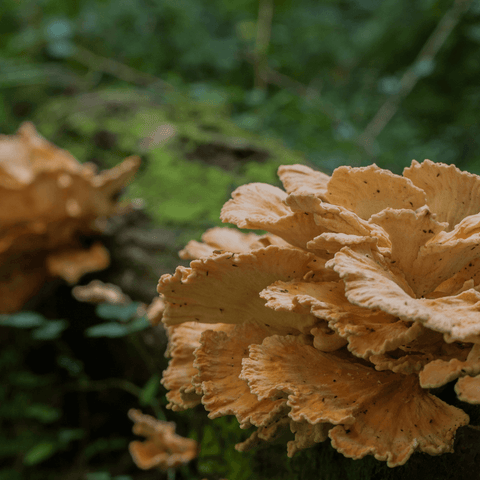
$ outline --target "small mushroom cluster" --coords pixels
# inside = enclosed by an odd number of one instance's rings
[[[133,433],[145,437],[146,441],[132,441],[129,445],[129,450],[133,460],[138,467],[144,470],[154,468],[158,468],[162,470],[178,467],[189,462],[198,456],[198,446],[195,440],[182,437],[175,433],[176,427],[175,423],[159,420],[151,416],[143,414],[139,411],[131,408],[128,413],[130,419],[134,422]]]
[[[170,409],[181,410],[202,403],[211,418],[235,414],[241,428],[256,427],[250,438],[235,447],[241,451],[274,438],[289,427],[294,437],[287,445],[288,455],[329,438],[334,449],[355,460],[371,454],[393,467],[404,464],[415,451],[436,455],[452,451],[456,430],[470,421],[466,412],[443,401],[429,391],[457,379],[455,390],[460,400],[480,405],[480,177],[447,165],[426,160],[422,164],[415,161],[399,176],[373,165],[360,168],[340,167],[330,176],[300,165],[279,167],[279,175],[285,190],[259,182],[238,187],[222,210],[221,219],[242,228],[268,231],[267,235],[257,235],[228,228],[215,228],[205,233],[202,242],[190,242],[180,256],[193,259],[189,268],[179,266],[173,275],[162,275],[157,288],[166,306],[162,318],[168,330],[170,363],[163,377]]]
[[[2,299],[0,313],[9,313],[17,310],[40,289],[46,279],[57,276],[72,284],[76,283],[83,274],[106,268],[109,264],[109,254],[100,242],[95,242],[89,248],[82,246],[80,236],[98,235],[102,230],[102,220],[118,211],[117,195],[126,182],[130,180],[138,169],[140,161],[138,157],[128,158],[116,167],[97,174],[95,166],[90,163],[82,164],[66,151],[55,146],[38,134],[31,123],[24,123],[15,135],[0,135],[0,295]]]

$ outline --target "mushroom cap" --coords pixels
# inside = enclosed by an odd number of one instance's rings
[[[0,135],[0,202],[2,206],[0,213],[0,263],[4,269],[0,289],[13,290],[14,277],[21,275],[34,284],[19,288],[14,301],[5,302],[0,308],[0,312],[12,312],[21,307],[26,300],[37,292],[45,280],[52,276],[60,276],[70,283],[76,283],[83,274],[106,268],[110,262],[108,252],[98,243],[86,250],[82,246],[78,237],[92,235],[101,231],[98,220],[118,212],[116,195],[138,170],[140,160],[137,156],[129,158],[112,169],[97,174],[93,164],[81,164],[68,152],[53,145],[38,134],[32,123],[23,123],[16,135]],[[13,267],[8,259],[36,256],[42,265],[37,267],[35,275],[20,273],[18,267]],[[26,260],[18,264],[32,264]]]
[[[360,218],[367,220],[373,215],[389,207],[396,209],[406,208],[414,210],[426,204],[425,194],[423,190],[415,186],[411,180],[394,174],[387,170],[381,169],[374,164],[367,167],[354,168],[346,166],[339,167],[333,173],[327,187],[326,199],[330,203],[344,207],[357,214]]]
[[[445,230],[447,224],[437,222],[433,217],[428,207],[424,206],[415,211],[406,209],[395,209],[388,208],[370,218],[370,222],[377,224],[387,233],[391,246],[388,256],[391,263],[404,274],[406,281],[418,297],[433,290],[439,280],[429,271],[431,260],[429,256],[422,253],[429,242],[434,242],[437,235]]]
[[[287,417],[280,414],[278,418],[274,419],[269,425],[259,427],[251,434],[249,438],[242,442],[235,445],[235,450],[242,452],[248,451],[264,442],[271,442],[275,440],[285,432],[291,421]]]
[[[118,305],[128,304],[132,300],[125,294],[124,294],[119,286],[109,283],[105,283],[99,280],[93,280],[87,285],[82,286],[78,285],[72,289],[72,294],[78,301],[92,303],[106,303]]]
[[[306,421],[296,422],[290,419],[290,427],[291,431],[295,436],[295,440],[287,442],[287,453],[288,457],[292,457],[300,450],[313,446],[317,443],[320,443],[324,441],[328,438],[328,431],[334,426],[328,423],[322,423],[313,425]]]
[[[0,186],[5,188],[16,189],[33,182],[36,175],[42,172],[51,172],[57,170],[80,174],[81,166],[74,157],[67,152],[54,146],[38,134],[33,124],[25,121],[20,127],[16,135],[9,136],[0,134],[0,174]]]
[[[286,204],[287,194],[279,188],[259,183],[254,183],[239,187],[232,194],[232,199],[227,202],[222,209],[220,218],[224,222],[232,223],[241,228],[265,230],[281,238],[291,245],[304,248],[307,242],[327,230],[315,222],[314,217],[306,212],[295,212]]]
[[[471,376],[460,378],[455,385],[455,390],[459,399],[460,400],[472,404],[480,405],[480,375],[473,377],[469,377]]]
[[[269,329],[248,325],[238,325],[228,332],[207,330],[202,333],[200,345],[194,352],[195,360],[193,365],[199,372],[193,379],[193,383],[201,388],[202,395],[202,403],[209,413],[209,418],[215,418],[226,415],[235,415],[241,428],[247,428],[253,425],[260,427],[269,425],[276,416],[285,409],[286,399],[272,400],[268,399],[258,400],[256,395],[251,393],[246,382],[239,378],[242,368],[242,359],[248,357],[248,347],[253,344],[260,344],[269,333]]]
[[[343,352],[323,353],[311,347],[298,337],[271,336],[265,339],[262,345],[251,345],[249,358],[245,360],[241,377],[248,381],[251,391],[257,394],[259,399],[268,398],[283,392],[288,395],[287,405],[291,406],[290,418],[296,421],[305,421],[313,425],[328,423],[335,425],[328,433],[334,447],[347,457],[357,459],[372,453],[378,460],[386,460],[390,467],[404,464],[415,450],[422,451],[434,455],[452,451],[455,431],[461,426],[468,423],[469,417],[461,410],[451,406],[421,388],[416,375],[400,375],[390,372],[378,372]]]
[[[341,277],[345,284],[346,297],[352,303],[370,309],[378,309],[407,321],[418,322],[433,330],[444,333],[446,342],[460,341],[470,342],[480,338],[480,293],[473,288],[454,296],[430,299],[424,298],[417,298],[402,274],[378,253],[369,248],[344,247],[329,264]]]
[[[146,441],[132,441],[129,445],[129,450],[133,460],[138,467],[145,470],[157,467],[162,470],[165,470],[183,465],[196,458],[198,451],[198,446],[195,440],[182,437],[175,433],[176,428],[175,423],[158,420],[135,409],[130,409],[128,415],[134,423],[133,429],[133,433],[146,437]]]
[[[108,251],[101,243],[96,242],[88,249],[65,249],[58,252],[54,252],[48,255],[46,259],[47,269],[51,275],[60,277],[67,281],[70,285],[76,284],[83,275],[87,273],[102,270],[108,267],[110,263],[110,256]]]
[[[404,169],[403,176],[411,180],[413,184],[425,192],[426,202],[431,212],[435,214],[439,222],[448,222],[447,231],[451,230],[465,218],[480,211],[480,176],[459,170],[456,166],[433,162],[429,160],[420,163],[413,159],[411,166]]]
[[[149,321],[150,321],[152,325],[158,325],[162,321],[163,313],[165,309],[165,303],[161,297],[156,297],[148,307],[147,310],[147,317]]]
[[[277,279],[288,280],[295,277],[300,278],[309,271],[308,265],[313,256],[296,249],[269,246],[252,252],[239,254],[223,253],[191,262],[190,268],[178,267],[174,275],[162,275],[158,285],[158,292],[162,294],[166,305],[163,320],[166,325],[173,325],[183,322],[220,323],[232,324],[249,323],[288,332],[308,331],[316,322],[315,317],[291,312],[275,312],[265,307],[265,301],[258,295],[263,289]]]
[[[326,200],[327,186],[331,177],[321,172],[316,171],[306,166],[298,164],[293,165],[284,165],[279,167],[278,172],[279,177],[287,194],[304,195],[314,195],[322,200]]]
[[[440,359],[429,362],[423,369],[419,376],[422,388],[438,388],[460,377],[466,376],[475,377],[480,374],[480,344],[474,344],[471,348],[466,359],[462,361],[461,359],[453,358],[448,361]]]
[[[212,255],[216,251],[226,251],[236,253],[246,252],[264,246],[259,241],[261,237],[253,233],[243,233],[237,230],[230,228],[215,227],[206,231],[202,236],[202,242],[190,241],[179,253],[180,258],[185,259],[196,259]]]
[[[184,410],[195,406],[200,403],[201,395],[201,389],[195,386],[193,380],[198,373],[198,369],[194,365],[194,352],[200,345],[201,334],[207,330],[231,330],[233,326],[221,324],[212,325],[195,322],[189,322],[167,328],[169,340],[166,355],[171,357],[168,367],[163,373],[161,384],[169,390],[166,395],[168,402],[167,407],[175,411]]]
[[[207,328],[196,333],[195,341],[188,348],[188,361],[178,367],[185,375],[182,386],[176,388],[182,402],[187,392],[193,392],[213,417],[235,414],[242,428],[252,425],[257,429],[236,448],[242,452],[278,437],[289,427],[295,438],[287,444],[288,455],[330,438],[333,447],[346,456],[357,459],[369,454],[393,467],[404,464],[415,451],[436,455],[452,451],[456,429],[469,422],[468,415],[428,392],[458,378],[455,388],[459,399],[474,404],[480,403],[480,368],[478,358],[480,339],[480,226],[479,176],[464,174],[455,168],[427,161],[422,164],[415,163],[400,176],[373,166],[360,168],[342,167],[329,176],[298,165],[281,167],[278,171],[286,191],[260,183],[239,187],[222,209],[221,219],[243,228],[267,230],[268,238],[214,228],[199,243],[189,245],[190,256],[203,257],[160,279],[158,290],[165,300],[164,322],[169,326],[194,322],[231,328]],[[441,198],[441,188],[447,188],[448,202]],[[462,192],[462,181],[468,191]]]
[[[326,322],[312,329],[310,333],[314,336],[313,342],[313,346],[317,349],[324,352],[330,352],[338,350],[344,347],[349,341],[343,338],[335,331],[328,327],[328,325]]]
[[[114,196],[133,176],[140,166],[139,157],[130,157],[112,169],[96,174],[91,164],[81,164],[69,153],[53,145],[38,134],[31,122],[22,125],[15,136],[0,136],[0,197],[4,207],[0,213],[0,225],[11,226],[23,222],[37,222],[48,223],[69,218],[88,219],[114,214],[117,207]]]
[[[373,354],[378,354],[395,349],[402,345],[412,341],[421,333],[421,325],[403,321],[380,310],[372,310],[358,306],[349,302],[345,295],[344,286],[342,282],[309,282],[296,280],[288,282],[277,281],[262,291],[260,296],[268,301],[265,305],[276,310],[295,311],[299,313],[310,313],[316,317],[328,322],[329,329],[337,332],[338,336],[323,335],[318,328],[312,329],[310,333],[314,336],[318,346],[322,336],[322,351],[329,351],[348,343],[348,349],[356,356],[367,358]]]
[[[313,216],[313,220],[317,226],[316,230],[311,228],[309,232],[310,237],[309,241],[325,233],[332,233],[370,237],[376,237],[379,247],[386,248],[390,248],[390,242],[386,233],[382,228],[375,224],[363,219],[354,212],[340,205],[336,205],[325,202],[316,197],[291,194],[286,198],[285,203],[297,214],[303,214],[308,219]],[[344,237],[336,237],[344,241]]]

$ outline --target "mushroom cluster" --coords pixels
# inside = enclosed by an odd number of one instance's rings
[[[202,403],[211,418],[235,414],[241,428],[256,427],[250,438],[235,447],[241,451],[277,437],[287,427],[294,435],[287,445],[288,455],[329,438],[334,449],[355,460],[371,454],[393,467],[404,464],[415,451],[436,455],[452,451],[456,429],[469,423],[469,415],[429,392],[457,379],[455,390],[460,400],[480,405],[480,177],[447,165],[426,160],[422,163],[415,162],[399,176],[373,165],[360,168],[340,167],[330,176],[300,165],[279,167],[279,175],[285,190],[259,182],[238,187],[222,210],[221,219],[242,228],[268,231],[262,236],[227,228],[215,228],[205,233],[202,242],[190,242],[180,256],[193,259],[189,268],[179,266],[173,275],[162,275],[157,288],[166,306],[162,318],[168,330],[170,363],[163,377],[170,409],[181,410]]]
[[[182,437],[175,433],[176,427],[175,423],[159,420],[151,416],[143,414],[138,410],[130,409],[128,413],[130,418],[134,423],[133,432],[137,435],[146,437],[146,441],[132,441],[129,445],[129,450],[133,460],[138,467],[144,470],[154,468],[158,468],[162,470],[178,467],[189,462],[198,456],[198,446],[195,440]]]
[[[99,241],[83,246],[81,238],[102,233],[102,220],[118,211],[117,196],[122,187],[131,179],[139,167],[140,159],[136,157],[128,158],[116,167],[97,174],[95,165],[88,163],[82,164],[66,151],[55,146],[38,134],[31,123],[24,123],[15,135],[0,135],[0,254],[0,295],[2,299],[0,313],[9,313],[20,309],[26,301],[38,291],[46,279],[58,276],[74,285],[83,274],[106,268],[109,263],[109,253]]]

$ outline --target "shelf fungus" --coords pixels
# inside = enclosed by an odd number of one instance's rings
[[[118,286],[110,283],[104,283],[99,280],[93,280],[87,285],[82,286],[78,285],[72,288],[72,295],[80,302],[84,302],[96,304],[107,303],[113,305],[126,305],[131,303],[132,301]]]
[[[175,433],[176,427],[175,423],[158,420],[151,416],[143,414],[139,411],[131,408],[127,414],[134,423],[133,430],[134,434],[145,437],[146,441],[132,441],[129,445],[129,450],[135,464],[140,468],[145,470],[153,468],[158,468],[162,470],[167,470],[171,468],[175,468],[187,463],[197,457],[198,453],[198,446],[196,440],[185,438]]]
[[[339,167],[330,177],[299,164],[278,169],[285,190],[261,183],[245,185],[235,190],[221,212],[221,220],[241,228],[267,231],[266,236],[219,228],[208,231],[200,242],[190,242],[181,255],[192,260],[189,268],[179,266],[173,275],[163,275],[157,287],[165,306],[162,320],[168,328],[170,364],[163,377],[170,408],[181,410],[202,403],[211,418],[235,414],[241,428],[254,428],[253,434],[236,448],[242,451],[290,432],[287,455],[328,439],[336,450],[355,460],[369,454],[393,467],[404,464],[415,451],[435,455],[452,452],[456,430],[470,422],[467,413],[441,399],[438,388],[453,380],[459,400],[473,404],[480,404],[480,177],[450,166],[425,160],[422,164],[415,161],[399,176],[373,165],[361,168]]]
[[[0,213],[0,294],[2,298],[0,313],[9,313],[20,309],[26,301],[36,293],[47,279],[60,276],[73,286],[86,273],[107,268],[110,260],[108,252],[99,241],[92,242],[87,238],[101,234],[101,219],[119,212],[117,197],[120,190],[133,176],[138,169],[140,160],[136,157],[128,158],[112,169],[97,173],[94,165],[90,163],[81,164],[66,151],[55,146],[38,134],[31,123],[24,123],[15,135],[0,135],[0,202],[2,207]],[[88,240],[82,243],[81,238]]]

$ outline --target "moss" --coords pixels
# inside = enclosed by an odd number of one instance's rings
[[[178,91],[157,99],[142,90],[117,88],[104,90],[74,97],[57,97],[37,112],[34,120],[40,132],[57,145],[70,151],[81,161],[94,161],[102,168],[111,167],[128,155],[141,154],[144,161],[143,167],[132,183],[127,194],[129,198],[143,198],[148,212],[157,224],[186,228],[196,232],[220,223],[219,218],[220,210],[234,188],[242,184],[257,181],[278,184],[276,170],[280,164],[304,162],[301,156],[288,150],[279,139],[263,138],[241,129],[228,118],[228,108],[221,104],[208,104],[189,98]],[[173,138],[149,149],[142,142],[157,127],[168,124],[177,132]]]

